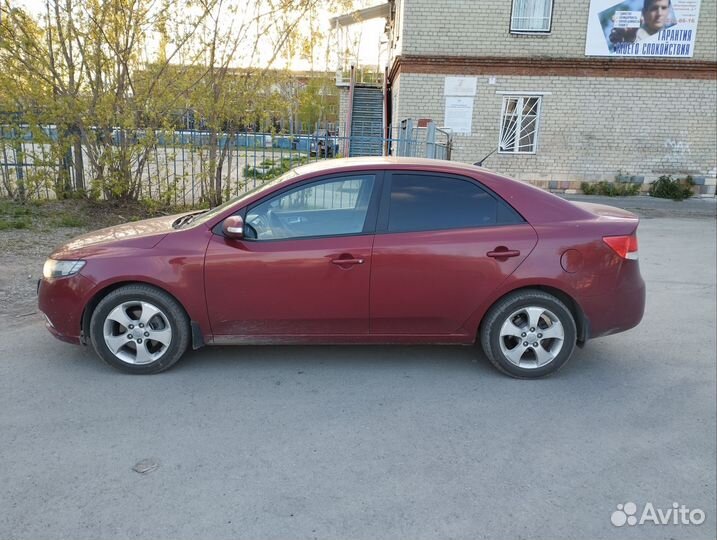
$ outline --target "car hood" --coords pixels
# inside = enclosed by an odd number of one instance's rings
[[[52,253],[51,258],[56,259],[76,259],[86,257],[105,250],[109,248],[126,247],[145,249],[150,249],[154,247],[168,234],[174,231],[172,224],[177,218],[193,212],[185,213],[143,220],[100,229],[74,238],[65,244],[60,246]]]

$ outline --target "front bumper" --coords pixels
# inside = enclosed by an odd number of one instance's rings
[[[46,279],[41,279],[38,284],[38,308],[44,315],[46,319],[46,325],[51,334],[60,340],[75,344],[81,344],[82,324],[82,316],[85,305],[90,300],[94,284],[91,280],[79,274],[66,277]]]

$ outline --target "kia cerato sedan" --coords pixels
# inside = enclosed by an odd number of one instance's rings
[[[86,234],[57,249],[47,260],[39,287],[39,305],[52,335],[72,343],[91,344],[102,359],[125,372],[143,374],[159,372],[175,364],[189,347],[219,344],[373,343],[480,344],[488,359],[502,372],[518,378],[537,378],[557,371],[586,340],[636,327],[644,312],[645,289],[638,265],[637,216],[617,208],[567,201],[534,187],[473,166],[438,160],[380,158],[334,159],[304,166],[210,210],[135,222]]]

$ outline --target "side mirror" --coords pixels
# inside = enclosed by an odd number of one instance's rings
[[[222,228],[224,233],[226,237],[234,239],[242,239],[244,236],[244,221],[242,217],[238,215],[234,215],[226,218],[223,222]]]

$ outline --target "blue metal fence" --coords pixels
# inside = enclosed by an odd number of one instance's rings
[[[223,196],[233,196],[271,179],[296,166],[314,161],[347,156],[352,137],[340,136],[321,129],[309,134],[288,134],[241,132],[212,134],[205,131],[136,130],[130,131],[113,130],[107,144],[110,149],[122,145],[129,145],[135,148],[129,168],[137,185],[135,197],[160,200],[178,205],[194,206],[203,204],[209,191],[216,187],[216,176],[210,175],[209,164],[213,146],[215,159],[221,158],[221,188]],[[55,125],[32,130],[24,126],[0,126],[0,197],[51,199],[57,197],[59,188],[73,190],[81,185],[103,198],[110,181],[106,174],[107,168],[100,171],[94,166],[86,145],[82,146],[82,179],[78,179],[73,153],[58,148],[58,134]],[[381,148],[384,155],[417,156],[444,159],[450,159],[450,134],[435,128],[416,129],[411,122],[403,122],[401,127],[391,131],[392,136],[376,140],[374,147]]]

